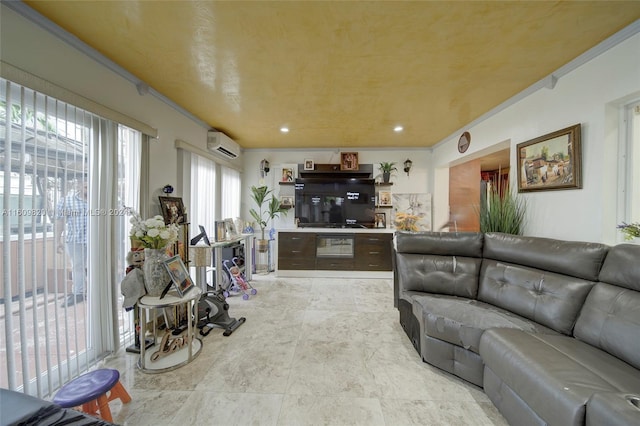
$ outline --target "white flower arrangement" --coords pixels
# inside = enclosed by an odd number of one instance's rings
[[[139,242],[141,247],[155,249],[161,249],[178,240],[178,226],[175,224],[165,224],[163,217],[159,215],[143,220],[137,213],[133,212],[130,221],[131,225],[130,236],[133,242]]]

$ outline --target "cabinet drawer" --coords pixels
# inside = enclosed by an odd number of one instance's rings
[[[315,259],[306,259],[294,257],[288,258],[283,258],[279,255],[278,266],[278,270],[314,270],[316,266],[315,263]]]
[[[354,267],[354,259],[352,258],[343,259],[339,258],[317,258],[316,263],[316,269],[325,270],[352,270]]]
[[[278,249],[279,257],[286,256],[304,256],[315,257],[315,235],[311,235],[287,233],[280,233],[278,241]]]
[[[392,260],[390,255],[386,256],[379,255],[377,256],[360,257],[356,258],[355,268],[356,270],[371,271],[392,271]]]

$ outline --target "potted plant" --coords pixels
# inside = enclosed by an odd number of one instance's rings
[[[382,173],[383,177],[383,182],[385,183],[389,183],[390,179],[391,172],[396,171],[398,170],[395,166],[395,162],[382,162],[380,163],[379,164],[379,168]]]
[[[265,228],[267,227],[268,221],[278,217],[280,213],[287,214],[287,209],[282,207],[278,199],[273,194],[269,200],[266,198],[273,192],[266,186],[257,187],[253,186],[251,188],[251,197],[258,207],[258,212],[253,208],[249,210],[252,217],[253,217],[260,228],[261,232],[261,238],[257,242],[257,250],[260,252],[266,252],[268,248],[268,241],[265,237]]]
[[[632,241],[636,239],[640,238],[640,222],[628,224],[624,222],[616,227],[624,234],[624,239],[627,241]]]
[[[504,191],[501,191],[500,184],[492,186],[480,208],[480,231],[484,233],[489,232],[499,232],[520,235],[522,234],[525,218],[526,202],[510,189],[509,185],[505,186]]]

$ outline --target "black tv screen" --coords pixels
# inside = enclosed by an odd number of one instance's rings
[[[373,179],[346,178],[300,178],[295,180],[295,216],[300,227],[340,227],[373,228],[375,224],[375,185]]]

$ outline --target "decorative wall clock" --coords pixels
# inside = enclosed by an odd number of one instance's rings
[[[458,150],[461,154],[462,153],[466,152],[469,146],[471,141],[471,137],[469,132],[465,131],[460,137],[458,141]]]

